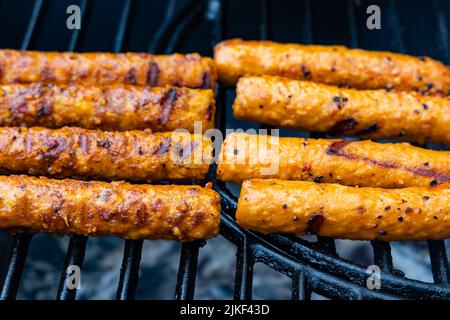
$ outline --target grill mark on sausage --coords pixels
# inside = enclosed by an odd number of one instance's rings
[[[447,174],[439,171],[435,169],[427,168],[420,168],[415,167],[417,168],[406,168],[406,170],[412,173],[428,177],[432,177],[439,183],[450,181],[450,174]]]
[[[154,62],[150,62],[147,74],[147,84],[151,86],[156,86],[158,83],[159,72],[159,68],[157,64]]]
[[[135,85],[137,82],[136,74],[136,70],[135,68],[131,68],[128,72],[127,77],[128,83],[131,84]]]
[[[318,234],[319,231],[324,222],[325,218],[322,214],[315,214],[308,220],[307,225],[307,232],[311,234]]]
[[[156,151],[156,155],[161,156],[166,154],[169,150],[171,144],[171,140],[168,138],[159,144],[159,145]]]
[[[340,135],[352,130],[358,125],[358,121],[357,121],[353,118],[348,118],[337,122],[332,128],[328,130],[328,133],[332,135]]]
[[[361,158],[355,154],[349,153],[342,149],[354,141],[350,141],[342,140],[333,142],[328,148],[326,154],[332,156],[337,156],[344,157],[350,159],[357,160],[361,160],[365,162],[368,162],[377,166],[387,168],[398,169],[402,168],[407,171],[418,175],[428,177],[432,177],[439,183],[450,181],[450,174],[445,173],[438,170],[426,167],[427,168],[419,167],[406,167],[396,163],[374,159],[366,157]]]
[[[159,124],[164,125],[169,121],[169,117],[172,109],[178,97],[178,93],[176,89],[172,88],[166,92],[159,102],[162,106],[163,110],[159,119]]]
[[[213,107],[212,105],[208,105],[208,106],[206,110],[206,119],[207,121],[211,121],[212,120],[213,112]]]
[[[204,72],[202,76],[202,83],[200,87],[202,89],[211,89],[211,77],[209,73],[210,72]]]

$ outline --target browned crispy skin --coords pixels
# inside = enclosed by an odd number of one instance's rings
[[[198,181],[204,179],[208,171],[211,159],[212,147],[211,142],[201,135],[193,135],[186,133],[152,133],[144,131],[109,132],[83,129],[75,127],[65,127],[61,129],[2,127],[0,131],[0,169],[9,173],[25,173],[33,175],[47,175],[57,177],[78,177],[88,179],[146,181],[164,180],[177,181]]]
[[[183,242],[213,237],[218,234],[220,215],[220,196],[212,190],[196,186],[162,185],[134,185],[123,182],[89,182],[73,180],[57,180],[24,176],[0,176],[0,228],[16,230],[39,231],[61,235],[74,234],[89,236],[117,236],[130,239],[175,239]]]
[[[45,85],[38,83],[32,84],[4,85],[0,86],[0,126],[42,126],[52,128],[57,128],[69,125],[91,129],[114,130],[124,131],[129,130],[150,129],[154,131],[170,131],[182,128],[194,133],[194,121],[201,121],[203,131],[214,127],[215,102],[213,90],[205,90],[170,87],[144,87],[125,85],[91,86],[56,84]]]
[[[333,135],[356,136],[373,139],[388,138],[423,143],[427,141],[442,143],[450,146],[450,97],[424,96],[414,92],[387,92],[383,90],[362,90],[346,89],[311,82],[294,80],[286,78],[264,76],[266,77],[244,77],[239,80],[237,87],[237,97],[233,106],[233,113],[236,118],[256,121],[273,125],[316,132],[325,132]]]
[[[334,139],[314,139],[269,137],[264,135],[232,134],[226,137],[222,147],[217,168],[217,177],[221,180],[239,183],[247,179],[264,178],[262,179],[274,178],[288,180],[302,180],[341,184],[351,186],[359,186],[389,188],[400,188],[412,186],[431,186],[450,181],[450,152],[429,150],[417,147],[404,143],[377,143],[369,141],[350,141]]]
[[[219,75],[219,80],[227,84],[235,84],[239,77],[247,75],[277,75],[296,79],[300,79],[340,86],[348,86],[360,89],[393,89],[401,91],[419,91],[423,93],[435,93],[447,95],[450,91],[450,69],[441,63],[426,57],[416,57],[388,52],[379,52],[351,49],[341,46],[330,46],[287,44],[283,44],[267,41],[244,41],[239,38],[222,42],[215,47],[214,57]]]
[[[156,86],[171,85],[185,87],[209,89],[213,88],[217,77],[213,61],[211,58],[202,57],[198,54],[188,54],[156,55],[145,53],[83,53],[28,51],[22,51],[5,49],[0,51],[0,65],[1,71],[0,84],[41,82],[50,83],[68,83],[72,82],[86,85],[117,84],[127,84],[145,86]]]
[[[361,188],[348,187],[336,184],[319,184],[311,182],[275,180],[247,180],[243,184],[236,214],[237,221],[242,227],[263,233],[286,233],[298,235],[310,233],[333,238],[340,238],[358,240],[377,240],[388,241],[411,240],[445,239],[450,237],[450,184],[433,187],[412,187],[401,189]]]

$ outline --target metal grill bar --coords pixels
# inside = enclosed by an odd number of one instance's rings
[[[81,269],[84,260],[86,247],[87,242],[88,238],[83,236],[72,236],[69,241],[67,252],[64,263],[63,270],[61,276],[56,299],[59,300],[73,300],[76,298],[77,288],[70,289],[67,285],[70,279],[71,274],[67,273],[69,266],[77,266]]]
[[[126,240],[125,243],[123,258],[120,272],[119,281],[116,297],[117,300],[133,300],[135,295],[136,290],[139,277],[139,272],[142,248],[143,244],[143,240]]]
[[[205,6],[205,1],[198,1],[196,6],[186,15],[182,21],[180,21],[168,43],[166,50],[167,54],[176,51],[178,45],[184,37],[187,32],[188,32],[189,28],[195,21],[204,12]]]
[[[389,2],[389,6],[387,14],[388,14],[388,19],[389,23],[392,27],[393,37],[394,35],[394,40],[393,42],[397,52],[404,53],[405,53],[405,46],[404,41],[402,35],[401,27],[398,15],[396,1],[394,0],[390,0]]]
[[[16,297],[18,289],[20,284],[20,280],[25,263],[29,246],[32,236],[28,234],[18,234],[13,237],[13,241],[10,252],[9,263],[8,268],[0,297],[0,300],[14,300]]]
[[[150,43],[148,47],[148,52],[156,53],[160,51],[161,47],[165,42],[165,41],[175,29],[179,22],[183,20],[186,15],[198,5],[199,1],[193,0],[188,0],[186,3],[173,17],[168,13],[170,9],[170,1],[168,4],[166,17],[171,17],[170,19],[166,19],[158,30]]]
[[[310,300],[311,298],[311,292],[308,287],[310,286],[308,285],[309,281],[308,278],[303,271],[302,272],[296,273],[292,279],[292,300]]]
[[[270,6],[270,0],[261,0],[260,13],[259,35],[260,40],[266,40],[270,38],[270,11],[271,13]]]
[[[440,42],[442,45],[442,49],[444,53],[445,61],[449,66],[450,64],[450,50],[448,29],[449,27],[446,20],[446,16],[443,12],[442,4],[441,1],[437,0],[433,0],[433,7],[436,14]]]
[[[116,34],[114,45],[114,52],[119,52],[122,50],[122,46],[124,41],[124,38],[126,31],[131,8],[132,0],[125,0],[124,3],[118,27]]]
[[[234,296],[234,300],[248,300],[252,299],[252,293],[253,273],[254,261],[253,250],[251,245],[246,237],[245,237],[240,245],[238,245],[236,265]]]
[[[392,272],[393,270],[393,265],[391,253],[391,249],[390,244],[386,242],[377,241],[373,241],[371,242],[373,249],[374,257],[374,261],[375,265],[379,266],[382,271],[387,272]]]
[[[449,284],[450,278],[450,273],[446,250],[444,241],[428,241],[428,244],[434,282],[440,284]]]
[[[36,0],[34,4],[30,18],[24,38],[21,46],[21,50],[25,50],[29,47],[35,28],[37,22],[42,8],[43,2],[43,0]]]
[[[78,41],[80,32],[81,29],[76,29],[72,31],[72,32],[69,44],[68,51],[75,51],[77,46]],[[82,0],[80,4],[80,11],[81,21],[84,21],[84,17],[85,17],[88,4],[88,0]]]

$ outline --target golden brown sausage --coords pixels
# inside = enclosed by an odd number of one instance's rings
[[[263,135],[231,134],[226,137],[222,147],[217,168],[217,176],[220,180],[240,183],[244,180],[258,178],[274,178],[288,180],[304,180],[320,182],[335,183],[351,186],[359,186],[393,188],[399,188],[411,186],[425,186],[434,185],[450,181],[450,151],[435,151],[412,146],[405,143],[377,143],[369,141],[351,141],[331,139],[280,138]]]
[[[210,141],[201,135],[193,135],[186,133],[152,133],[144,131],[109,132],[83,129],[75,127],[67,127],[60,129],[2,127],[0,131],[0,169],[10,173],[27,173],[33,175],[48,175],[56,177],[74,177],[115,180],[150,181],[160,180],[181,181],[198,181],[204,179],[208,171],[211,158],[212,146]]]
[[[321,184],[299,181],[269,180],[250,180],[244,182],[238,204],[236,215],[237,221],[242,227],[263,233],[286,233],[300,235],[310,233],[333,238],[341,238],[359,240],[380,240],[384,241],[413,240],[444,239],[450,237],[450,184],[433,187],[413,187],[401,189],[359,188],[343,186],[336,184]]]
[[[175,239],[183,242],[213,237],[218,234],[220,215],[220,196],[212,190],[196,186],[160,185],[134,185],[123,182],[89,182],[73,180],[57,180],[24,176],[0,176],[0,228],[4,229],[38,231],[63,235],[74,234],[89,236],[118,236],[130,239]]]
[[[0,126],[41,126],[55,128],[70,125],[91,129],[118,130],[122,131],[126,130],[151,129],[155,131],[170,131],[180,128],[184,128],[194,133],[194,121],[201,121],[203,131],[214,127],[215,102],[212,90],[205,90],[170,87],[142,87],[125,85],[91,86],[54,84],[46,85],[37,84],[7,85],[0,86]]]
[[[73,82],[87,85],[114,84],[128,84],[144,86],[156,86],[169,85],[208,89],[213,88],[217,77],[214,64],[212,59],[202,57],[197,54],[188,54],[156,55],[145,53],[82,53],[60,52],[25,51],[11,50],[0,50],[0,65],[1,73],[0,84],[41,82],[50,83],[68,83]]]
[[[374,52],[337,46],[302,45],[296,44],[283,44],[267,41],[244,41],[239,38],[222,42],[215,47],[214,57],[219,75],[219,80],[228,84],[235,84],[239,77],[247,75],[278,75],[296,79],[300,79],[340,86],[349,86],[360,89],[394,89],[402,91],[419,91],[423,93],[429,93],[450,94],[450,69],[441,63],[426,57],[414,57],[406,55],[387,52]]]
[[[316,132],[326,132],[332,135],[357,136],[374,139],[389,138],[423,143],[427,141],[444,143],[450,146],[450,97],[439,97],[423,96],[414,92],[386,92],[382,90],[364,90],[344,89],[327,85],[278,77],[244,77],[239,80],[237,87],[237,97],[233,106],[233,113],[236,118],[256,121],[273,125]]]

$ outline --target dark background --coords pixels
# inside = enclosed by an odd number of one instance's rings
[[[374,50],[385,50],[430,56],[449,64],[450,60],[449,44],[450,40],[450,1],[439,0],[417,1],[344,1],[328,0],[270,1],[267,32],[260,27],[260,0],[229,0],[226,12],[225,38],[240,37],[246,39],[256,39],[264,37],[277,41],[325,44],[340,44]],[[33,237],[19,292],[18,298],[51,299],[55,297],[68,240],[42,234]],[[85,262],[82,269],[82,287],[76,298],[113,298],[116,290],[123,251],[123,241],[115,238],[89,238]],[[174,290],[179,258],[180,245],[174,242],[156,241],[146,241],[144,245],[137,298],[172,298]],[[235,263],[235,247],[220,237],[209,242],[200,252],[196,297],[201,299],[232,298]],[[116,35],[123,10],[124,1],[98,0],[89,0],[75,51],[113,51],[117,41]],[[68,50],[73,32],[66,28],[66,9],[68,5],[81,3],[73,0],[46,0],[29,45],[31,50]],[[133,1],[122,47],[122,51],[146,51],[155,33],[165,17],[167,1],[147,1]],[[0,5],[0,48],[20,48],[22,44],[34,2],[30,0],[1,0]],[[394,266],[403,271],[411,278],[432,282],[426,243],[392,243]],[[254,286],[254,299],[286,299],[290,297],[291,284],[288,278],[258,263],[255,267]],[[211,56],[211,18],[216,14],[213,0],[209,2],[209,6],[196,23],[190,27],[188,32],[176,50],[182,52],[196,52]],[[339,255],[367,266],[372,263],[373,259],[369,243],[362,241],[336,241]],[[381,30],[367,30],[365,9],[372,3],[380,6],[382,19]],[[11,237],[5,233],[0,233],[0,284],[4,276]],[[227,126],[239,128],[257,127],[254,123],[234,120],[228,111]],[[228,91],[224,108],[228,108],[234,96],[234,91]],[[175,11],[186,1],[178,0],[175,7]],[[284,135],[298,135],[292,131],[283,131]],[[312,298],[322,298],[316,295]]]

